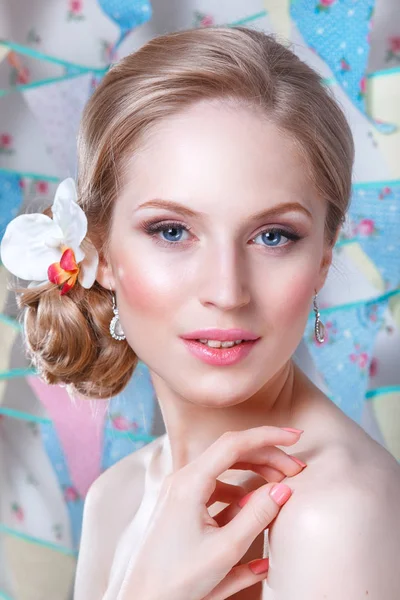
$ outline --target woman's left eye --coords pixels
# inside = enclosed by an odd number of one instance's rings
[[[280,242],[283,237],[289,240],[294,241],[298,241],[300,238],[300,236],[292,232],[279,228],[272,228],[262,232],[253,239],[255,240],[261,236],[262,241],[262,245],[266,245],[268,247],[281,247],[289,244],[281,244]]]

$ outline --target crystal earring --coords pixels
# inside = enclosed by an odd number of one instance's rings
[[[324,325],[321,321],[320,319],[320,315],[317,304],[317,293],[315,292],[314,300],[313,300],[315,316],[315,335],[316,339],[319,343],[323,343],[325,338],[325,329]]]
[[[114,316],[111,321],[109,329],[111,336],[115,339],[120,341],[126,339],[122,326],[119,319],[119,314],[118,309],[116,306],[115,297],[113,293],[112,294],[113,310]]]

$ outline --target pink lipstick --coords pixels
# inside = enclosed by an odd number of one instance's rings
[[[242,329],[234,329],[224,330],[212,328],[208,328],[192,332],[181,336],[188,350],[195,356],[208,364],[220,366],[231,365],[235,364],[246,357],[260,338],[255,334],[249,331]],[[208,345],[208,341],[213,342],[220,347],[212,347]],[[230,347],[224,347],[220,344],[231,342]]]

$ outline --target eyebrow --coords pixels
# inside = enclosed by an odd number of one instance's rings
[[[139,205],[134,212],[143,208],[161,208],[181,213],[183,215],[189,218],[205,217],[204,213],[195,211],[179,203],[173,201],[160,199],[154,199],[145,202]],[[267,218],[277,216],[290,211],[303,212],[309,219],[313,219],[311,212],[303,205],[297,202],[286,202],[256,213],[250,217],[251,221],[259,220],[263,218]]]

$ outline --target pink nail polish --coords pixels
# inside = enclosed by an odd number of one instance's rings
[[[280,429],[294,433],[298,433],[299,434],[304,432],[304,430],[302,430],[294,428],[289,428],[283,427]]]
[[[284,484],[278,482],[270,491],[270,495],[279,506],[281,506],[288,500],[292,493],[292,491],[290,487]]]
[[[302,467],[305,468],[307,466],[306,463],[305,463],[296,457],[292,455],[290,455],[290,458]]]
[[[263,573],[267,571],[269,567],[269,558],[264,558],[266,559],[257,559],[249,563],[249,566],[251,570],[254,574],[259,574]]]

